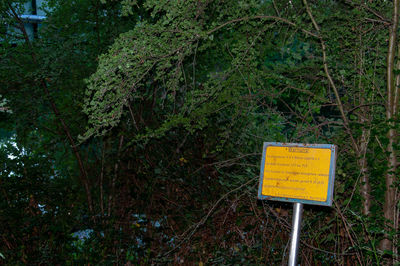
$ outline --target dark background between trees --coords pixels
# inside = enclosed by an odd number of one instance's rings
[[[24,1],[3,0],[0,4],[1,23],[21,29],[12,37],[1,27],[0,68],[0,264],[162,264],[273,265],[287,262],[291,222],[291,204],[256,200],[262,145],[264,141],[337,144],[339,148],[333,207],[306,206],[302,228],[300,256],[301,265],[350,265],[395,264],[399,262],[398,152],[400,63],[398,33],[399,1],[321,0],[232,1],[214,0],[181,1],[91,0],[68,1],[50,0],[48,17],[33,41],[26,37],[22,21],[17,16]]]

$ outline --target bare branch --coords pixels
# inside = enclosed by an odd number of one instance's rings
[[[338,90],[334,81],[330,74],[327,61],[326,47],[325,42],[319,33],[320,33],[320,28],[314,18],[306,0],[302,0],[306,8],[307,13],[309,16],[315,29],[316,30],[320,40],[322,50],[323,60],[323,64],[324,70],[329,82],[333,89],[341,116],[342,117],[345,129],[351,140],[354,149],[357,154],[359,154],[359,148],[354,138],[349,126],[349,122],[344,110],[344,106],[341,100]]]
[[[391,20],[385,17],[381,14],[375,10],[374,10],[366,5],[362,3],[355,3],[351,0],[346,0],[347,3],[353,6],[358,5],[365,9],[373,14],[381,20],[380,22],[383,23],[387,24],[391,24],[392,22]]]

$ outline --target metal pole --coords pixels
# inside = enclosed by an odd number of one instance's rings
[[[300,233],[302,217],[303,208],[303,204],[301,203],[294,203],[293,210],[292,231],[291,237],[290,254],[288,264],[290,266],[297,266],[297,259],[300,240]]]

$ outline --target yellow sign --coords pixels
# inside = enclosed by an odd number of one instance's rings
[[[333,177],[330,178],[334,172],[335,146],[326,144],[316,145],[311,145],[293,144],[285,146],[281,144],[273,145],[270,142],[269,145],[264,145],[263,158],[263,164],[261,167],[260,187],[259,192],[260,196],[292,199],[321,202],[328,202],[320,205],[331,205],[331,198],[333,190]]]

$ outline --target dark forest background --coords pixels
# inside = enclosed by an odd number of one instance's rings
[[[256,200],[263,141],[331,144],[338,145],[333,207],[305,206],[299,261],[304,265],[370,265],[399,263],[399,144],[400,44],[398,39],[399,1],[329,0],[169,0],[46,0],[47,17],[37,30],[35,38],[28,36],[22,18],[24,1],[1,0],[0,8],[0,264],[18,265],[29,264],[51,265],[66,264],[108,265],[112,264],[141,265],[177,264],[194,265],[278,265],[287,261],[292,212],[292,204]]]

